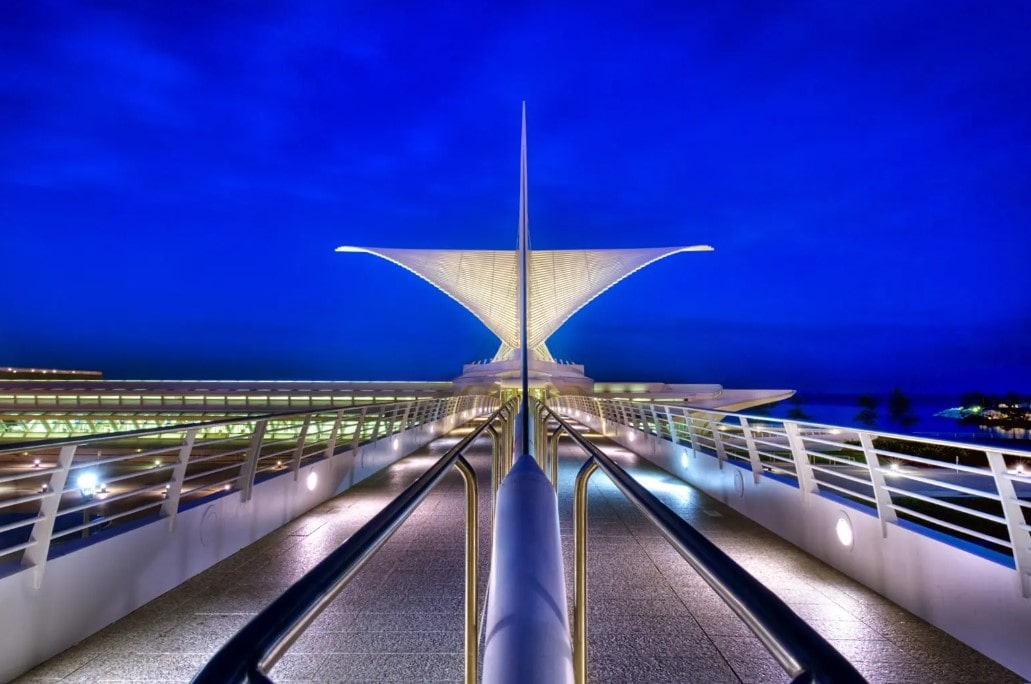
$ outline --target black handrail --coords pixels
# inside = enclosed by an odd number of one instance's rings
[[[601,469],[634,505],[657,526],[666,538],[753,632],[796,683],[816,682],[861,683],[866,681],[850,663],[807,623],[799,617],[777,596],[640,484],[550,408],[544,405],[547,412],[590,456],[579,471],[585,480],[595,468]],[[583,634],[575,634],[573,642],[587,644]],[[578,617],[582,606],[577,606],[573,611]],[[587,627],[582,623],[578,627],[582,633]]]
[[[461,454],[475,438],[504,411],[511,408],[507,404],[494,412],[476,429],[464,438],[355,533],[259,613],[221,648],[192,680],[196,684],[218,684],[252,682],[271,682],[264,669],[269,669],[288,647],[334,598],[363,565],[390,537],[445,475],[449,467],[457,464],[471,471]]]

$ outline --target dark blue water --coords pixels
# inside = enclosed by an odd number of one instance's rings
[[[938,412],[960,406],[956,397],[909,395],[913,414],[917,417],[917,423],[906,427],[890,420],[887,409],[888,395],[875,395],[880,400],[875,425],[867,427],[855,419],[860,410],[857,394],[809,393],[800,391],[797,395],[801,404],[796,403],[792,400],[783,401],[772,406],[769,411],[770,417],[785,418],[792,408],[800,408],[809,415],[812,422],[871,429],[878,431],[947,439],[974,440],[1031,439],[1031,430],[1004,430],[960,423],[954,419],[935,416]]]

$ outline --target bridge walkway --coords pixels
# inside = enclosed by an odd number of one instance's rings
[[[212,653],[258,610],[359,527],[459,439],[461,429],[412,454],[26,674],[16,682],[187,681]],[[592,478],[589,520],[589,677],[591,681],[787,682],[787,678],[749,632],[600,472]],[[399,681],[461,681],[464,495],[457,471],[448,476],[271,672],[275,682]],[[1020,678],[713,500],[600,436],[598,443],[651,489],[764,582],[838,647],[873,682],[1019,682]],[[485,587],[489,547],[489,440],[481,437],[467,453],[480,482],[480,586]],[[560,508],[571,588],[571,482],[583,457],[568,439],[561,446]]]

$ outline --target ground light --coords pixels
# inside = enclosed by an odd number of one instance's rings
[[[306,479],[306,486],[309,491],[313,491],[317,485],[318,479],[316,472],[313,469],[308,475]]]
[[[839,542],[848,549],[852,548],[854,541],[854,533],[852,524],[846,513],[842,511],[839,515],[835,528],[836,535]]]

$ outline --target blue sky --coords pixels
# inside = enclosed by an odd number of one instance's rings
[[[678,255],[636,274],[575,315],[548,343],[556,355],[584,363],[595,379],[719,382],[732,386],[882,391],[899,386],[912,392],[1031,391],[1031,115],[1031,11],[1025,3],[936,3],[790,3],[758,9],[750,2],[596,6],[530,2],[489,9],[438,3],[401,10],[378,3],[5,3],[0,14],[0,187],[0,365],[97,368],[111,377],[441,379],[458,376],[462,363],[492,355],[497,342],[472,316],[421,280],[371,256],[333,253],[340,244],[398,247],[509,248],[516,243],[520,101],[528,101],[531,237],[539,249],[714,244],[715,253]]]

